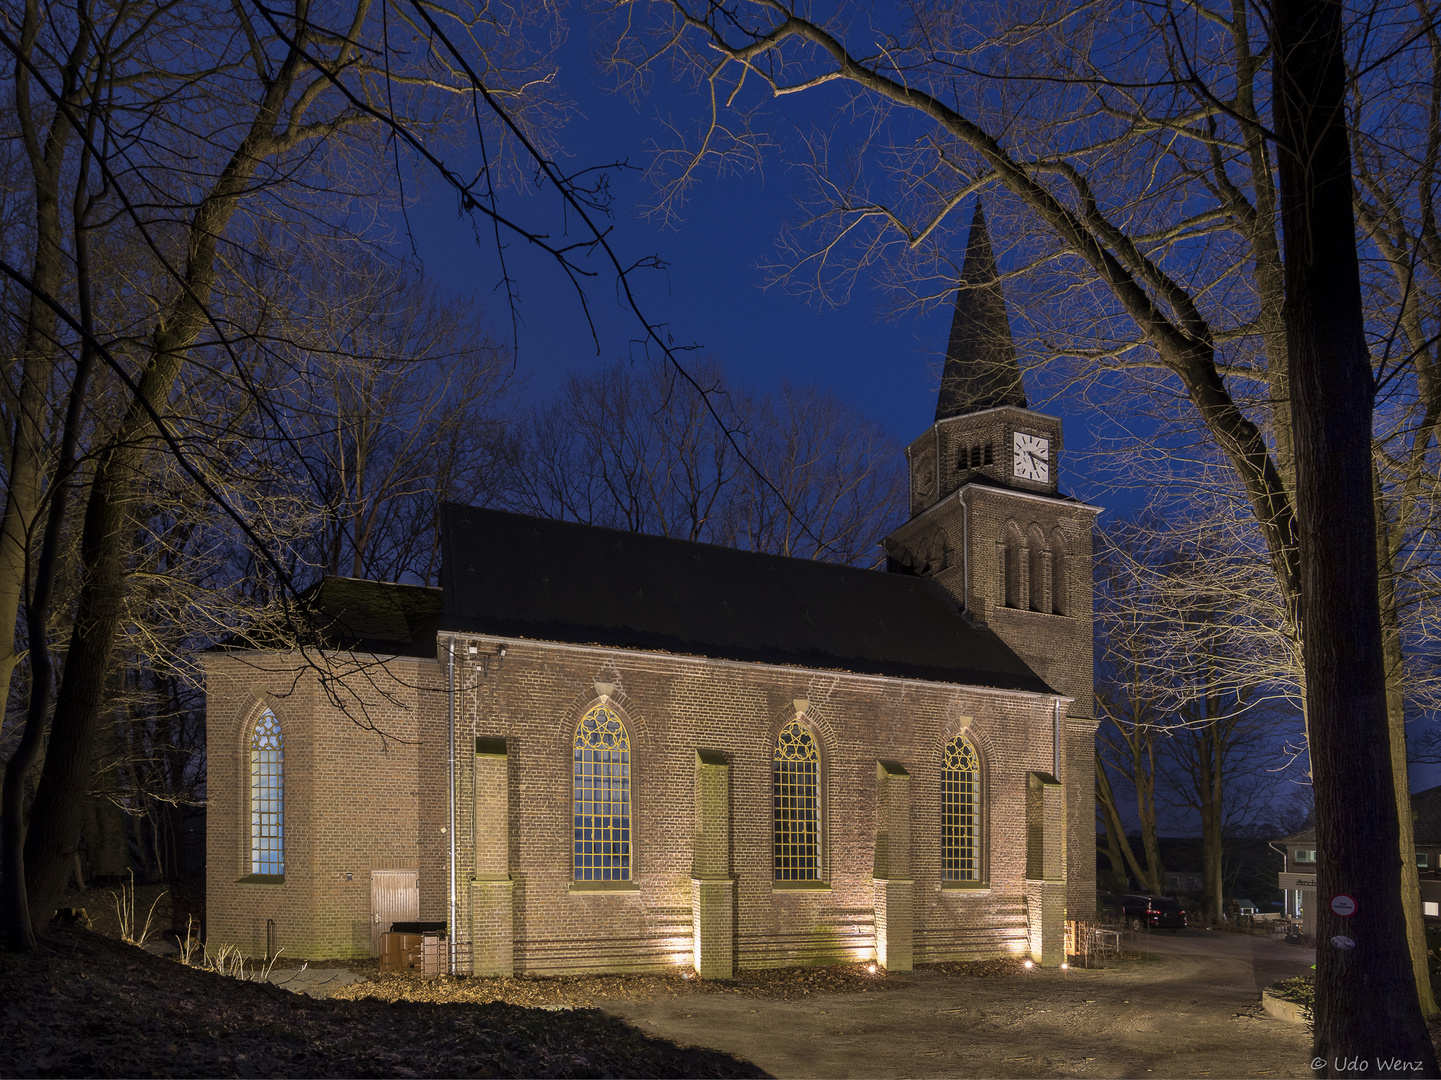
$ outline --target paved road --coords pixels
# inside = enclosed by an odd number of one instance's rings
[[[777,1002],[727,995],[696,995],[648,1001],[607,1001],[603,1007],[651,1032],[680,1042],[716,1048],[750,1059],[779,1077],[997,1076],[1002,1077],[1312,1076],[1306,1029],[1268,1017],[1258,1006],[1262,986],[1304,971],[1313,961],[1311,952],[1280,943],[1197,930],[1175,933],[1127,935],[1150,955],[1101,970],[1039,970],[1002,978],[948,977],[929,969],[888,977],[891,990],[865,994],[819,995],[799,1002]]]
[[[1274,982],[1297,974],[1297,964],[1304,970],[1316,962],[1315,950],[1287,944],[1282,940],[1197,929],[1182,931],[1147,931],[1124,934],[1125,948],[1165,957],[1175,956],[1202,957],[1219,965],[1221,971],[1231,971],[1238,981],[1248,981],[1257,992]]]

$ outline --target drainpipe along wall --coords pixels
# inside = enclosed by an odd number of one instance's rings
[[[456,972],[456,848],[455,825],[456,820],[455,729],[455,643],[452,635],[448,644],[447,683],[448,711],[448,831],[449,843],[447,938],[447,971],[453,976]]]

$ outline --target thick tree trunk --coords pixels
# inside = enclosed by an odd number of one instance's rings
[[[262,159],[320,133],[302,130],[303,110],[283,111],[301,64],[302,43],[296,43],[275,76],[267,81],[248,132],[189,221],[184,275],[173,308],[154,333],[149,361],[139,379],[137,392],[110,442],[97,456],[80,540],[82,575],[77,608],[52,719],[46,758],[31,811],[20,873],[10,874],[13,853],[6,847],[6,891],[17,891],[23,882],[31,926],[49,921],[64,890],[70,857],[77,848],[100,709],[117,631],[125,611],[125,575],[135,535],[131,519],[148,444],[156,435],[155,413],[163,413],[187,354],[208,319],[207,309],[217,280],[216,248]],[[7,820],[5,840],[12,840]]]
[[[1293,436],[1295,440],[1302,624],[1318,842],[1318,958],[1313,1050],[1327,1076],[1437,1075],[1437,1061],[1422,1018],[1406,935],[1398,850],[1398,820],[1389,738],[1377,578],[1376,533],[1371,475],[1373,380],[1364,334],[1346,122],[1342,14],[1339,0],[1278,0],[1273,8],[1274,94],[1286,277],[1286,313]],[[1334,915],[1330,901],[1342,893],[1356,900],[1354,915]]]
[[[37,522],[41,512],[42,468],[50,452],[43,425],[50,412],[46,396],[53,378],[57,317],[41,294],[58,295],[67,258],[61,238],[61,178],[66,149],[73,133],[66,109],[56,109],[46,130],[32,107],[29,69],[24,62],[15,63],[15,111],[29,161],[35,201],[35,252],[30,275],[36,291],[30,297],[20,356],[21,367],[18,394],[7,393],[6,407],[12,421],[6,462],[5,509],[0,518],[0,670],[7,690],[18,666],[16,628],[32,562],[37,556]],[[50,686],[37,687],[32,664],[30,691],[44,696],[27,703],[27,719],[18,744],[6,764],[3,800],[0,804],[0,866],[4,866],[0,908],[5,946],[16,951],[34,949],[35,939],[26,900],[23,857],[26,829],[25,800],[31,775],[41,757]],[[42,19],[36,2],[26,2],[18,52],[26,61],[33,55]],[[88,55],[89,35],[81,34],[71,55],[66,80],[73,88],[76,65]]]

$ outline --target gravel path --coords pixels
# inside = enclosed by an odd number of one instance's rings
[[[1260,990],[1269,983],[1306,971],[1315,958],[1310,951],[1258,938],[1188,930],[1128,936],[1127,948],[1145,951],[1145,957],[1100,970],[1040,970],[984,979],[951,976],[931,968],[887,977],[893,992],[863,995],[818,993],[802,1001],[766,1001],[716,995],[597,1002],[607,1011],[663,1038],[739,1055],[778,1077],[988,1076],[1001,1077],[1145,1077],[1150,1076],[1311,1077],[1308,1031],[1265,1015],[1259,1005]]]

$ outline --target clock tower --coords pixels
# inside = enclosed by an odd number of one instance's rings
[[[1099,509],[1062,493],[1057,482],[1063,439],[1061,420],[1029,408],[983,209],[978,201],[973,214],[933,425],[908,446],[910,519],[883,541],[891,571],[929,577],[947,591],[972,621],[993,631],[1059,694],[1068,698],[1060,777],[1065,786],[1071,859],[1069,907],[1089,911],[1094,903],[1094,692],[1092,596],[1092,527]]]

